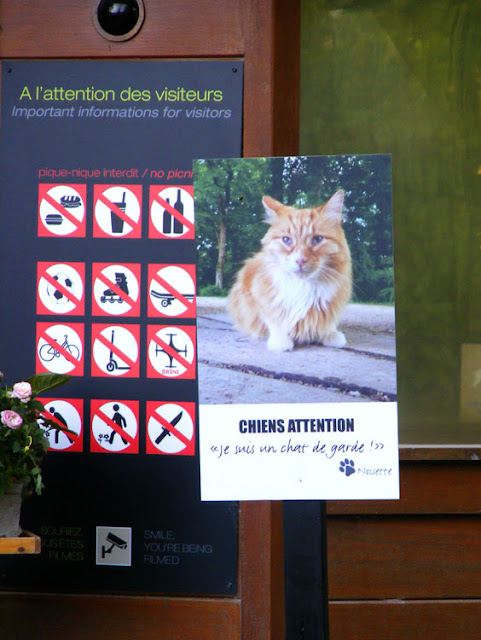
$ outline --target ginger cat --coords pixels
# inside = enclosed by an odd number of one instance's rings
[[[266,195],[262,200],[270,228],[262,240],[262,249],[247,261],[238,274],[229,296],[230,311],[237,328],[244,333],[267,339],[268,350],[281,352],[291,350],[295,344],[320,343],[326,346],[341,348],[347,343],[344,334],[336,329],[338,320],[351,295],[352,273],[350,253],[342,227],[342,215],[344,192],[340,189],[325,204],[315,208],[298,209],[285,205]]]

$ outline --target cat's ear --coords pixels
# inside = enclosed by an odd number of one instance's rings
[[[325,204],[323,208],[323,212],[326,217],[334,223],[340,225],[342,222],[342,216],[344,196],[345,195],[343,190],[338,190]]]
[[[266,195],[262,197],[262,201],[265,211],[265,221],[272,224],[277,217],[279,210],[283,205],[278,201],[269,196]]]

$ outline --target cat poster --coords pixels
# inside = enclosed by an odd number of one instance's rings
[[[281,499],[301,497],[321,498],[318,475],[334,472],[342,477],[332,497],[353,497],[360,492],[366,497],[392,497],[397,495],[397,408],[392,209],[391,157],[380,155],[311,156],[227,159],[202,159],[194,161],[194,190],[197,252],[197,283],[198,375],[200,410],[201,481],[204,499]],[[236,466],[242,478],[242,466],[247,463],[253,476],[257,462],[260,478],[271,468],[272,486],[263,482],[261,491],[244,480],[236,483]],[[282,478],[290,467],[301,480],[285,485],[276,478],[277,464]],[[219,473],[225,474],[224,463],[235,486],[219,481]],[[312,479],[308,473],[310,463],[314,469]]]

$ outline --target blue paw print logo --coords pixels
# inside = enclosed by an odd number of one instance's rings
[[[348,477],[356,472],[355,471],[354,465],[355,465],[354,461],[350,460],[346,458],[344,461],[341,461],[339,470],[344,473],[345,473],[346,477]]]

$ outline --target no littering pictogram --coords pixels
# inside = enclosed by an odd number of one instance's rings
[[[80,323],[59,324],[43,323],[37,323],[36,340],[37,349],[36,354],[36,373],[43,373],[48,372],[78,376],[83,376],[84,370],[84,325]]]
[[[121,401],[91,400],[91,451],[103,453],[138,453],[139,449],[138,442],[138,427],[139,405],[138,401],[125,400]]]
[[[67,237],[86,237],[86,184],[39,184],[38,211],[38,237],[56,236]]]
[[[196,312],[195,289],[195,265],[160,265],[150,264],[148,271],[149,289],[148,314],[151,318],[157,316],[195,318]]]
[[[191,402],[167,403],[161,403],[153,401],[147,401],[147,434],[146,453],[151,454],[176,455],[195,455],[195,403]]]
[[[42,398],[45,410],[42,414],[52,422],[46,429],[46,436],[49,442],[49,450],[56,451],[75,452],[79,452],[83,450],[82,434],[83,434],[83,399],[74,399]],[[64,431],[66,427],[69,431]],[[59,425],[57,429],[55,425]]]
[[[193,186],[160,186],[150,186],[150,197],[149,238],[195,239]]]
[[[78,315],[83,315],[85,307],[85,263],[61,263],[39,262],[37,266],[37,314]]]
[[[93,236],[97,238],[141,238],[142,185],[94,185],[94,219]]]

